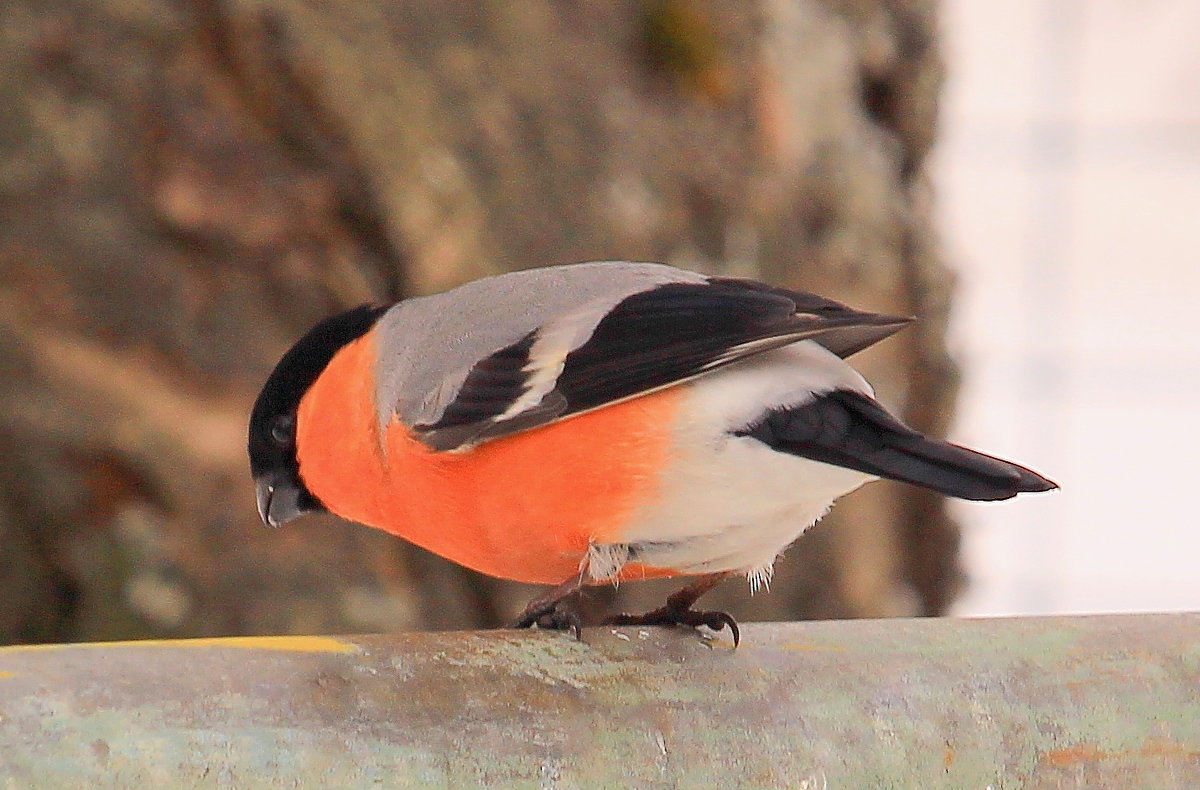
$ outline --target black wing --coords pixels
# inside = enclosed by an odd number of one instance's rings
[[[912,319],[862,312],[814,295],[774,288],[752,281],[714,278],[706,283],[669,283],[627,297],[598,322],[588,340],[566,355],[552,388],[536,403],[512,413],[514,404],[529,392],[532,379],[543,361],[536,359],[538,331],[478,362],[436,423],[414,427],[426,443],[438,450],[446,450],[521,431],[695,378],[749,356],[810,338],[844,358],[898,331]]]

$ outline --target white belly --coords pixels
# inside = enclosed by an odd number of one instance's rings
[[[754,584],[768,581],[775,557],[827,511],[835,499],[874,478],[867,474],[778,452],[754,438],[733,436],[730,432],[749,426],[773,407],[802,404],[831,389],[850,389],[870,394],[870,385],[841,359],[808,341],[761,355],[688,384],[675,429],[674,457],[663,474],[660,495],[637,511],[620,544],[594,546],[589,555],[589,573],[595,579],[609,578],[628,560],[693,574],[727,571],[747,572]]]

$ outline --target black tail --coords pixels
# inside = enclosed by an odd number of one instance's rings
[[[806,405],[773,411],[761,421],[736,434],[757,439],[779,451],[929,488],[951,496],[972,500],[1003,500],[1024,492],[1039,492],[1058,488],[1057,484],[1025,467],[933,438],[926,437],[901,423],[870,397],[853,391],[837,390],[820,396]]]

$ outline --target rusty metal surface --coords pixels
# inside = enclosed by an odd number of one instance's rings
[[[216,787],[775,788],[1200,788],[1200,614],[1159,615],[975,620],[903,620],[747,625],[740,648],[690,632],[646,628],[586,630],[582,644],[562,634],[513,632],[451,633],[355,637],[279,637],[0,648],[0,787]]]

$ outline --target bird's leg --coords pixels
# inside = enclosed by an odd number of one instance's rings
[[[581,638],[582,619],[574,604],[578,603],[578,595],[587,577],[587,570],[585,566],[578,573],[557,586],[535,597],[525,608],[512,625],[513,628],[529,628],[536,624],[539,628],[571,631],[577,638]]]
[[[735,620],[728,613],[720,611],[698,611],[691,608],[697,600],[733,572],[725,571],[701,576],[693,583],[669,596],[663,607],[642,615],[618,614],[603,620],[604,625],[685,625],[695,628],[703,625],[717,632],[728,625],[731,632],[735,648],[740,643],[740,630]]]

